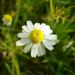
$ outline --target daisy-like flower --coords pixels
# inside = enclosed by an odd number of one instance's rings
[[[12,22],[12,16],[8,14],[4,14],[6,15],[3,15],[2,22],[3,20],[4,25],[10,26]]]
[[[33,25],[31,21],[27,21],[27,27],[26,25],[22,26],[22,30],[23,29],[21,33],[18,33],[18,37],[22,39],[16,42],[17,47],[18,46],[22,46],[25,45],[24,50],[22,50],[26,53],[30,51],[31,49],[31,55],[32,57],[41,56],[45,54],[46,53],[45,48],[45,47],[49,50],[53,50],[54,49],[53,45],[55,45],[57,40],[57,35],[51,33],[53,32],[50,28],[49,26],[44,23],[41,24],[37,23],[36,23]]]

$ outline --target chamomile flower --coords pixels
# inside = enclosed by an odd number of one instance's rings
[[[3,15],[2,22],[3,20],[4,25],[10,26],[12,22],[12,16],[8,14],[4,14],[6,15]]]
[[[17,47],[18,46],[22,46],[25,45],[24,50],[22,50],[26,53],[30,51],[31,49],[31,55],[32,57],[41,56],[45,54],[46,53],[45,46],[49,51],[50,49],[50,51],[54,49],[53,45],[55,45],[57,40],[57,35],[51,33],[53,32],[50,28],[49,26],[44,23],[40,24],[41,23],[36,23],[33,25],[34,24],[30,21],[27,21],[27,26],[25,25],[22,26],[22,30],[23,29],[21,33],[18,33],[18,37],[22,39],[16,42]]]

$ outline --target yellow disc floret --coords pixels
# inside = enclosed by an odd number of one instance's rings
[[[33,43],[37,44],[38,43],[42,42],[44,39],[44,35],[43,31],[42,31],[39,29],[35,29],[33,30],[32,30],[29,36],[29,37]]]
[[[7,14],[5,15],[4,16],[4,21],[8,22],[12,21],[12,16]]]

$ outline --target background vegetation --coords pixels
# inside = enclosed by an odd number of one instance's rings
[[[0,0],[0,75],[75,75],[75,0]],[[58,35],[58,39],[59,41],[56,45],[54,50],[50,52],[48,49],[46,55],[40,57],[32,58],[30,55],[30,53],[26,54],[22,52],[23,48],[24,47],[17,47],[15,44],[18,39],[17,37],[17,33],[21,31],[21,26],[26,23],[27,20],[31,20],[33,23],[38,22],[42,23],[43,22],[49,25],[53,29],[54,33]],[[3,25],[2,18],[4,14],[8,14],[12,15],[13,19],[12,25],[9,27]]]

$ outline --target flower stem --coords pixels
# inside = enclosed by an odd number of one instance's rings
[[[14,75],[14,54],[12,57],[12,75]]]
[[[16,0],[16,15],[13,25],[14,28],[17,24],[19,17],[21,5],[21,0]]]
[[[14,53],[12,56],[12,75],[16,75],[20,75],[20,72],[18,62],[16,59],[16,58]],[[15,73],[16,73],[17,74],[15,74]]]
[[[53,4],[53,0],[50,0],[50,15],[53,16],[54,10]]]

